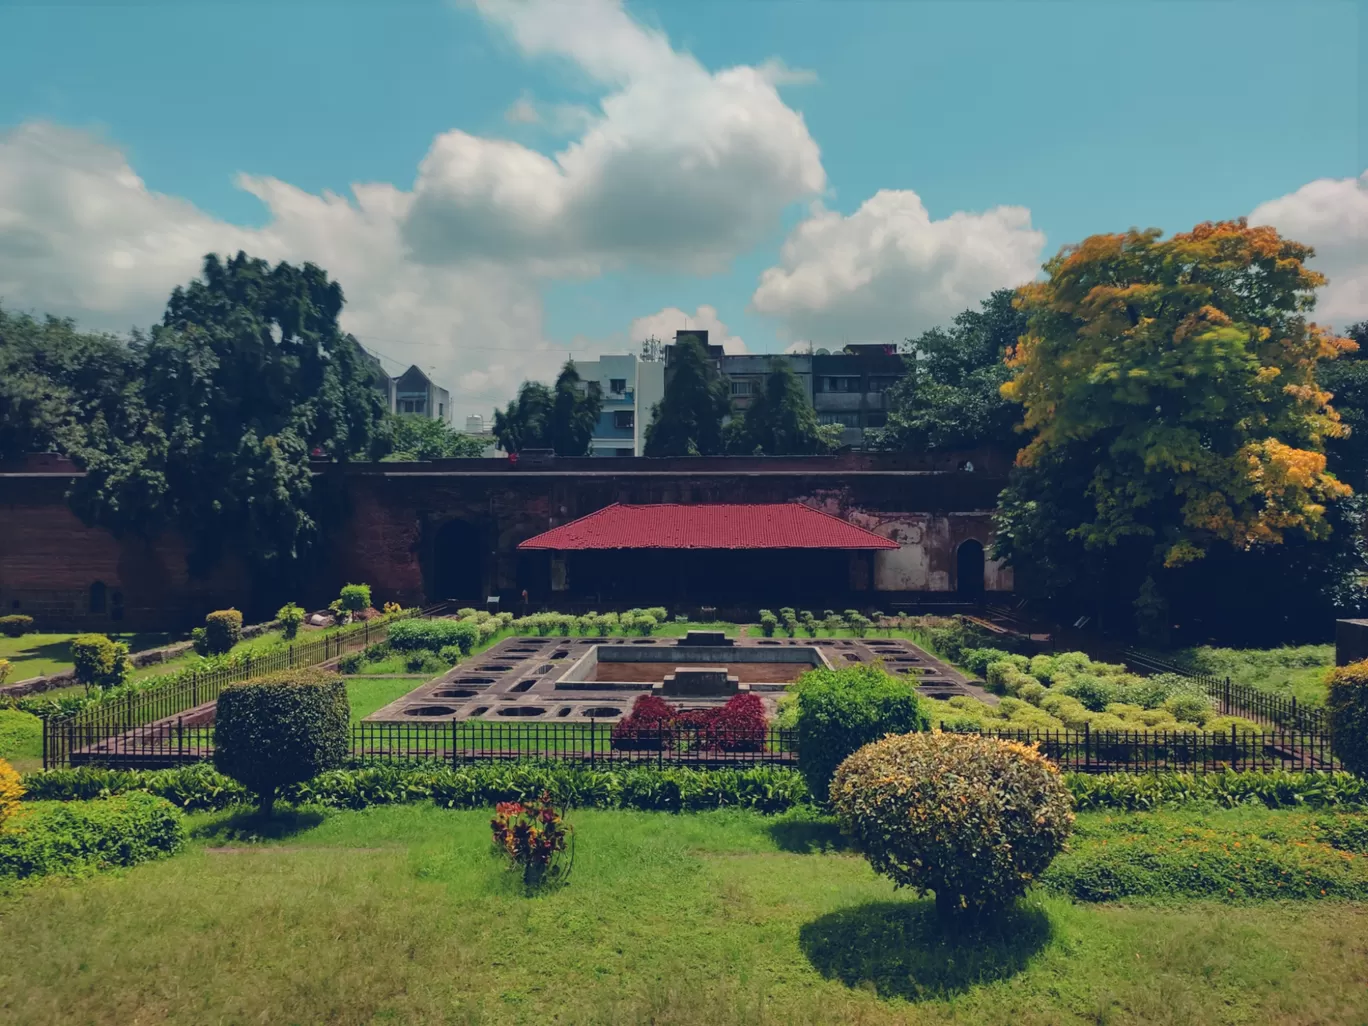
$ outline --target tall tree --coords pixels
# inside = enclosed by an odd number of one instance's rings
[[[78,332],[73,321],[49,317],[41,321],[24,314],[11,314],[0,307],[0,459],[14,459],[35,451],[54,451],[71,454],[93,441],[124,430],[123,426],[140,401],[135,388],[138,360],[126,342],[113,336]]]
[[[835,431],[824,430],[801,382],[786,359],[778,358],[773,360],[760,392],[754,396],[742,416],[733,419],[726,430],[728,451],[741,454],[792,455],[813,454],[831,451],[839,443],[840,427],[835,425]]]
[[[551,449],[551,425],[554,400],[552,390],[538,382],[525,381],[520,387],[516,397],[510,401],[505,409],[495,411],[492,431],[504,452],[515,453],[528,449]]]
[[[455,431],[443,421],[423,416],[390,414],[386,416],[385,431],[391,451],[383,458],[388,461],[407,460],[422,461],[457,457],[472,458],[482,456],[487,444],[477,437]]]
[[[584,456],[590,453],[592,436],[602,408],[602,400],[597,382],[584,382],[579,375],[572,360],[566,362],[555,383],[551,427],[551,445],[558,456]]]
[[[724,451],[723,421],[731,411],[729,384],[712,363],[702,343],[693,337],[686,337],[673,346],[662,400],[654,406],[643,452],[648,456],[716,455]]]
[[[1353,347],[1305,319],[1324,278],[1303,265],[1313,252],[1266,227],[1250,228],[1243,221],[1206,224],[1162,242],[1157,230],[1091,237],[1047,262],[1048,280],[1021,287],[1018,296],[1029,327],[1009,357],[1012,379],[1002,388],[1005,396],[1022,404],[1032,438],[1018,456],[1018,470],[1001,500],[997,550],[1040,587],[1123,596],[1129,605],[1147,578],[1172,598],[1173,569],[1191,565],[1212,553],[1262,551],[1299,539],[1321,540],[1331,532],[1326,506],[1348,497],[1350,489],[1326,469],[1325,443],[1344,431],[1316,377],[1318,365]]]
[[[148,534],[173,524],[189,541],[192,570],[205,569],[230,547],[262,570],[289,564],[304,552],[318,531],[317,511],[311,505],[310,454],[344,461],[355,457],[374,458],[383,448],[383,404],[359,345],[337,325],[344,300],[340,286],[314,265],[269,264],[241,253],[225,262],[212,254],[205,259],[203,277],[173,291],[162,323],[131,346],[141,365],[140,405],[127,431],[88,443],[77,455],[88,471],[73,495],[73,504],[88,522]]]
[[[907,374],[888,393],[888,423],[874,441],[880,448],[917,451],[959,449],[987,446],[1016,449],[1020,441],[1014,430],[1021,417],[1021,406],[1001,395],[1001,386],[1011,377],[1003,357],[1026,330],[1026,315],[1014,306],[1014,290],[1000,289],[981,302],[979,309],[967,309],[955,317],[950,329],[933,328],[906,342]]]
[[[493,429],[501,448],[511,453],[534,449],[552,449],[560,456],[580,456],[588,454],[593,431],[600,413],[602,401],[595,383],[586,383],[580,377],[572,361],[566,361],[552,388],[537,382],[524,382],[517,395],[503,411],[495,411]]]

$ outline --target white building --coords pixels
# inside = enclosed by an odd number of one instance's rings
[[[645,433],[653,407],[664,395],[664,363],[644,361],[634,354],[600,356],[597,360],[575,361],[575,369],[587,386],[596,385],[602,401],[601,412],[590,443],[590,454],[596,456],[641,456],[645,442]]]

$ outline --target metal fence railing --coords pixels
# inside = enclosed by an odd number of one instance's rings
[[[1317,734],[1329,734],[1328,717],[1323,709],[1307,706],[1293,698],[1284,698],[1204,672],[1194,667],[1138,650],[1128,649],[1122,653],[1128,666],[1152,673],[1175,673],[1200,683],[1209,696],[1219,703],[1222,715],[1236,715],[1285,730]]]
[[[706,767],[759,765],[797,766],[797,732],[788,729],[730,730],[702,727],[638,727],[626,733],[605,722],[519,724],[451,720],[425,723],[381,722],[354,724],[351,729],[350,756],[357,761],[396,763],[436,760],[455,765],[483,762],[548,761],[595,765],[658,765]],[[1155,731],[1131,732],[983,730],[989,736],[1033,744],[1064,770],[1082,772],[1211,772],[1226,769],[1304,771],[1337,769],[1325,734]],[[109,734],[76,724],[66,724],[63,744],[71,764],[153,769],[213,758],[213,727],[177,718]]]
[[[45,768],[70,764],[74,745],[88,749],[136,730],[166,721],[189,710],[216,701],[224,686],[278,671],[327,663],[348,651],[385,640],[389,624],[414,616],[431,615],[442,607],[433,607],[394,615],[378,623],[364,622],[317,639],[286,642],[258,653],[248,654],[234,664],[180,674],[163,684],[153,684],[145,690],[91,705],[65,717],[54,717],[44,720],[43,757]],[[161,737],[166,731],[159,729],[148,736]]]

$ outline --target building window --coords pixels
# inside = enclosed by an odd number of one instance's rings
[[[838,424],[844,427],[856,428],[860,426],[859,421],[859,413],[823,413],[819,414],[819,422],[823,424]]]
[[[617,394],[623,394],[626,390],[626,379],[611,378],[610,381],[610,392]]]
[[[629,429],[634,428],[634,411],[630,410],[614,411],[613,418],[613,426],[618,429]]]
[[[870,377],[868,390],[873,393],[880,393],[888,390],[894,387],[899,379],[891,376]]]
[[[89,593],[89,613],[94,614],[102,614],[106,613],[107,595],[107,588],[103,582],[97,581],[90,586]]]
[[[421,415],[426,414],[427,410],[426,398],[410,398],[398,400],[398,412],[405,414],[414,414]]]
[[[630,457],[634,456],[634,451],[630,448],[616,448],[614,451],[614,455],[618,457]]]
[[[730,394],[735,397],[745,397],[753,395],[757,391],[756,384],[753,380],[745,379],[732,380],[730,384]]]
[[[886,426],[887,422],[887,413],[884,411],[870,411],[867,415],[866,426],[873,428],[882,428]]]
[[[856,376],[825,376],[817,378],[821,391],[830,392],[860,392],[860,378]]]
[[[121,590],[114,590],[110,596],[110,616],[112,620],[121,621],[124,615],[123,598]]]
[[[438,408],[438,417],[444,417],[444,404],[439,403]]]

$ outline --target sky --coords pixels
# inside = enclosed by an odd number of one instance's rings
[[[1154,226],[1172,234],[1204,221],[1246,216],[1317,248],[1312,266],[1329,275],[1315,318],[1340,328],[1368,317],[1368,5],[1354,0],[1072,0],[632,0],[353,0],[48,2],[0,0],[0,301],[7,309],[72,316],[84,327],[122,332],[158,321],[170,289],[195,277],[208,251],[320,264],[346,292],[345,325],[395,373],[415,362],[452,391],[456,415],[491,412],[527,378],[549,380],[565,358],[629,351],[645,336],[702,326],[736,352],[910,337],[1037,275],[1044,259],[1091,234]]]

